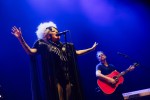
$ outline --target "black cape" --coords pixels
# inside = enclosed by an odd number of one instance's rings
[[[69,81],[73,84],[72,87],[72,99],[70,100],[83,100],[83,95],[80,82],[78,69],[77,66],[76,55],[74,45],[70,43],[65,44],[61,43],[58,45],[56,45],[51,42],[46,42],[43,40],[40,40],[36,41],[33,48],[36,48],[38,51],[39,52],[35,55],[33,55],[29,58],[31,58],[31,64],[32,64],[31,68],[31,72],[32,90],[32,100],[59,100],[58,95],[57,88],[56,86],[58,77],[57,74],[57,70],[59,70],[58,65],[61,61],[61,54],[56,54],[60,52],[55,51],[53,47],[59,48],[59,45],[62,49],[62,46],[66,47],[66,56],[68,60],[67,63],[68,63],[67,66],[69,65]]]

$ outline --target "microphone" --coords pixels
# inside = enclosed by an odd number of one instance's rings
[[[58,36],[68,33],[66,32],[69,32],[69,30],[65,30],[65,31],[60,32],[57,34],[55,35]]]
[[[122,56],[126,58],[130,57],[129,56],[120,52],[117,52],[117,54]]]

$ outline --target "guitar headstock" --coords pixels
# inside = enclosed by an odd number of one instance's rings
[[[139,66],[139,63],[135,62],[135,64],[134,62],[132,66],[136,67]]]
[[[126,70],[131,71],[135,69],[135,67],[139,66],[139,63],[133,63],[133,65],[130,65],[128,69]]]

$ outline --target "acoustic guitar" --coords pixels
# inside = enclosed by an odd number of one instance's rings
[[[131,70],[131,68],[135,67],[139,65],[138,63],[135,63],[132,65],[124,71],[123,71],[120,73],[117,71],[116,70],[107,75],[105,75],[116,80],[116,83],[114,84],[109,83],[103,80],[98,79],[97,82],[97,83],[99,87],[103,92],[103,93],[108,94],[113,94],[111,93],[115,92],[116,88],[121,84],[122,84],[124,80],[123,75],[124,75]]]

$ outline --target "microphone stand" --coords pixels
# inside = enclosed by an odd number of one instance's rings
[[[63,34],[65,43],[64,42],[65,45],[66,54],[65,52],[67,60],[68,61],[68,52],[67,39],[66,34],[67,33]],[[69,65],[68,67],[68,62],[67,63],[65,66],[67,67],[65,68],[68,72],[69,67],[68,69]],[[64,91],[64,99],[68,98],[66,96],[66,92],[68,91]],[[65,74],[69,74],[67,73],[69,72],[65,73]],[[66,88],[66,87],[67,86],[63,87]],[[67,75],[66,77],[68,77]],[[70,80],[70,79],[69,78],[69,80]]]
[[[118,52],[116,53],[122,56],[130,61],[134,64],[138,66],[140,65],[139,62],[138,62],[132,58],[127,55],[123,53]]]
[[[73,64],[74,64],[74,68],[73,68],[74,70],[73,70],[73,73],[74,73],[76,79],[75,80],[78,82],[76,83],[78,85],[78,87],[81,87],[79,86],[79,82],[78,81],[79,81],[78,75],[77,75],[78,71],[76,67],[77,67],[75,58],[76,58],[72,48],[71,48],[71,55],[73,59],[72,59],[74,63]],[[62,35],[64,35],[64,41],[65,41],[66,48],[65,49],[66,49],[66,56],[67,56],[67,59],[69,61],[68,57],[69,58],[69,56],[70,54],[68,55],[68,49],[69,48],[67,43],[67,36],[66,36],[66,33]],[[74,92],[75,92],[73,88],[74,88],[74,85],[71,83],[73,85],[71,86],[71,90],[73,92],[73,94],[75,94]],[[79,94],[81,98],[83,98],[81,94],[83,92],[80,89],[78,90],[81,93]],[[70,71],[72,71],[69,69],[69,66],[67,67],[68,68],[69,74],[70,75]],[[71,82],[71,80],[70,80],[70,76],[69,76],[69,81]],[[69,62],[68,63],[69,63]],[[69,64],[70,65],[70,64]]]
[[[67,45],[67,41],[66,32],[64,35],[64,40],[66,45]],[[67,48],[66,47],[66,49],[67,49]]]
[[[117,52],[117,54],[122,56],[132,62],[136,63],[138,62],[134,60],[134,59],[123,53]]]

